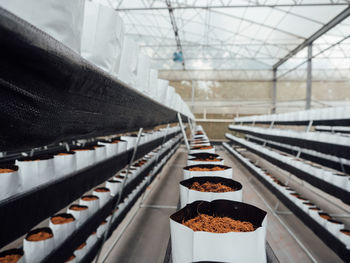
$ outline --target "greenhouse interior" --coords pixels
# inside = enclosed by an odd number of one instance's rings
[[[179,263],[202,262],[268,263],[327,263],[350,262],[350,0],[0,0],[0,263]]]

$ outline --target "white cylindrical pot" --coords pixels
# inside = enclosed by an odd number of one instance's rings
[[[312,219],[313,218],[316,222],[318,222],[319,214],[317,213],[322,212],[320,211],[322,210],[317,207],[310,207],[308,211],[308,213]]]
[[[18,173],[19,171],[20,184],[21,182],[23,192],[25,192],[39,185],[40,183],[38,172],[38,160],[37,158],[27,157],[28,158],[24,158],[17,160],[16,159],[16,164],[19,168]]]
[[[92,165],[95,163],[95,150],[92,148],[83,148],[79,149],[75,149],[73,150],[76,154],[77,170],[80,170]]]
[[[180,182],[180,196],[181,208],[188,204],[199,200],[208,201],[219,200],[219,199],[235,201],[241,202],[243,193],[242,189],[242,185],[238,182],[231,179],[224,178],[220,177],[194,177]],[[223,191],[223,187],[219,188],[222,184],[226,188],[228,187],[234,190],[225,189],[225,192],[218,192]],[[208,183],[212,185],[213,186],[209,186]]]
[[[183,168],[184,178],[185,180],[194,177],[198,177],[209,176],[213,177],[214,176],[222,177],[230,179],[232,179],[232,168],[227,166],[221,165],[197,165],[193,166],[187,166]]]
[[[339,238],[345,245],[347,249],[350,249],[350,231],[345,229],[343,229],[340,231]]]
[[[121,136],[121,138],[122,140],[127,142],[127,150],[134,148],[135,144],[136,146],[137,136]]]
[[[121,188],[121,181],[115,180],[111,179],[113,180],[108,180],[106,183],[106,187],[111,190],[110,191],[111,196],[115,196],[116,195],[120,192]]]
[[[225,200],[216,200],[211,202],[199,201],[189,204],[182,209],[170,216],[171,241],[172,253],[172,263],[194,262],[203,261],[208,262],[253,262],[266,263],[266,235],[267,213],[259,208],[243,203]],[[216,233],[201,231],[194,231],[190,228],[184,225],[183,222],[193,218],[200,214],[206,214],[212,216],[228,217],[235,220],[246,221],[252,223],[255,227],[253,231],[247,232],[238,232]]]
[[[82,260],[89,250],[88,246],[87,248],[87,243],[85,242],[83,243],[74,251],[74,255],[76,256],[76,261],[79,262],[81,261],[79,260]]]
[[[87,1],[85,6],[84,19],[81,48],[81,55],[86,59],[108,73],[118,75],[122,50],[123,46],[124,28],[123,20],[119,16],[117,12],[112,8],[91,1]]]
[[[96,244],[97,240],[97,234],[98,233],[94,232],[87,238],[86,242],[88,250],[89,250]]]
[[[99,197],[98,197],[94,195],[86,195],[81,198],[79,202],[81,206],[82,205],[88,206],[89,216],[93,215],[96,211],[98,211],[100,207],[99,204]]]
[[[99,199],[99,207],[102,208],[111,198],[111,194],[109,189],[105,187],[98,187],[100,188],[96,188],[93,192],[93,195],[97,196]]]
[[[349,180],[349,176],[343,173],[334,173],[332,179],[331,183],[332,183],[337,186],[341,188],[345,189],[348,181]]]
[[[108,227],[108,221],[106,220],[104,220],[97,229],[97,237],[99,238],[103,237],[104,234]]]
[[[98,144],[100,145],[104,145],[106,150],[106,158],[110,158],[118,154],[118,142],[111,142],[103,141],[99,141]]]
[[[54,155],[54,165],[56,177],[57,179],[64,176],[72,173],[76,171],[76,159],[75,152],[71,151],[72,152],[65,152],[59,153]]]
[[[20,178],[19,171],[18,173],[19,167],[15,165],[0,165],[0,201],[1,201],[16,194],[21,192],[22,188]]]
[[[12,1],[4,0],[0,0],[0,6],[8,10],[51,36],[79,54],[80,53],[81,35],[82,30],[85,0],[77,0],[73,1],[69,0],[62,0],[57,2],[56,0],[38,0],[32,1],[10,0]]]
[[[86,222],[86,221],[89,217],[89,213],[88,206],[83,205],[73,204],[67,209],[67,213],[72,214],[76,220],[76,228],[78,228]]]
[[[23,241],[23,246],[25,261],[25,263],[35,263],[39,262],[47,256],[55,247],[54,236],[50,228],[39,228],[32,231],[28,233],[26,237]]]
[[[47,156],[42,156],[38,157],[39,161],[37,162],[38,166],[38,173],[39,185],[44,184],[48,182],[52,181],[56,179],[55,176],[54,159],[53,156],[49,155],[45,155]]]
[[[340,230],[344,229],[344,224],[341,222],[333,219],[329,219],[325,224],[326,229],[335,236],[338,237],[340,237]]]
[[[319,212],[318,215],[318,217],[316,219],[318,223],[324,227],[326,227],[326,226],[328,219],[332,219],[331,218],[327,213],[323,212]]]
[[[59,214],[50,218],[50,221],[49,226],[51,229],[54,235],[55,246],[60,246],[63,242],[66,239],[75,231],[76,227],[76,221],[73,215],[69,214]]]
[[[95,161],[96,163],[101,162],[107,159],[107,155],[106,148],[104,145],[97,145],[93,146],[93,147],[95,151]]]

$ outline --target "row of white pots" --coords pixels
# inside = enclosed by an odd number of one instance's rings
[[[333,161],[334,162],[339,163],[339,167],[341,164],[350,166],[350,160],[344,158],[340,158],[337,156],[327,154],[323,153],[313,150],[299,147],[273,141],[267,140],[268,144],[270,144],[275,145],[280,147],[298,152],[300,151],[303,155],[303,153],[310,155],[327,160]],[[245,135],[249,138],[256,139],[262,141],[266,141],[262,139],[261,138],[249,135]]]
[[[315,221],[329,231],[330,233],[343,242],[347,249],[350,249],[350,236],[344,233],[348,230],[344,230],[344,224],[338,221],[331,218],[329,219],[323,217],[328,216],[328,214],[304,198],[299,195],[291,188],[282,184],[278,183],[278,180],[277,180],[260,168],[251,163],[248,158],[243,157],[243,156],[233,149],[227,144],[223,145],[237,158],[256,171],[256,173],[267,181],[295,204]]]
[[[301,160],[294,157],[289,156],[285,154],[281,154],[276,151],[270,150],[265,147],[234,136],[231,134],[226,133],[226,137],[233,141],[237,142],[245,146],[255,150],[275,159],[294,167],[319,179],[332,184],[338,187],[350,192],[350,177],[347,175],[327,168],[320,165],[314,164],[310,165],[310,162],[306,162]]]
[[[198,164],[200,161],[191,160],[195,157],[207,158],[211,154],[212,158],[221,158],[217,155],[213,155],[212,152],[200,155],[190,151],[188,159],[193,161],[193,165],[182,168],[185,180],[180,182],[180,193],[181,209],[170,217],[170,221],[172,253],[172,261],[176,263],[204,261],[227,262],[266,262],[265,242],[266,236],[266,212],[247,204],[241,203],[242,199],[242,185],[238,182],[232,180],[232,168],[218,164]],[[183,222],[202,213],[212,215],[228,216],[235,219],[240,218],[253,223],[257,228],[251,232],[243,232],[213,233],[201,231],[194,231],[190,228],[184,225]],[[194,182],[203,183],[209,182],[214,183],[224,183],[225,185],[233,187],[236,191],[220,193],[214,192],[203,192],[190,189]],[[193,168],[213,168],[219,167],[224,169],[219,171],[189,171]],[[197,154],[192,157],[191,154]],[[205,133],[200,129],[201,133]]]
[[[46,183],[51,182],[105,160],[122,153],[135,146],[137,137],[129,136],[121,136],[126,140],[114,139],[109,141],[105,140],[99,141],[97,146],[77,148],[69,152],[64,152],[50,156],[34,157],[28,157],[16,160],[16,165],[6,165],[0,166],[0,169],[10,169],[0,175],[0,201],[30,190]],[[146,143],[161,138],[166,134],[165,129],[147,133],[142,137],[141,143]],[[179,131],[179,126],[169,127],[168,135],[171,135]]]
[[[151,72],[151,58],[142,53],[137,44],[131,36],[124,36],[125,30],[123,20],[114,9],[107,5],[100,4],[95,1],[81,0],[69,1],[71,0],[62,0],[58,2],[54,0],[38,0],[32,3],[23,2],[19,0],[10,0],[12,1],[1,0],[0,5],[4,8],[30,23],[48,34],[68,47],[74,52],[98,67],[103,71],[109,74],[109,76],[123,82],[132,88],[137,90],[143,94],[154,99],[168,107],[179,112],[192,119],[195,119],[188,106],[176,92],[171,98],[169,93],[165,98],[158,96],[164,88],[160,84],[158,89],[158,81],[158,75]],[[46,9],[45,13],[39,12]],[[152,76],[155,80],[151,80]]]
[[[350,137],[339,134],[330,133],[324,132],[307,132],[291,130],[273,128],[273,129],[268,128],[254,127],[250,126],[234,125],[229,125],[229,128],[232,130],[247,132],[253,132],[259,134],[279,137],[284,138],[292,138],[300,140],[305,140],[311,143],[316,143],[320,142],[329,144],[331,146],[333,143],[334,145],[349,146],[350,144]]]
[[[17,262],[24,263],[34,263],[39,262],[43,259],[56,247],[62,244],[75,230],[79,228],[92,216],[100,209],[114,196],[121,191],[121,184],[123,180],[117,175],[105,182],[105,187],[99,187],[92,191],[91,195],[84,195],[79,199],[79,203],[70,205],[67,209],[67,213],[53,216],[50,220],[49,227],[32,230],[23,241],[23,251],[21,252],[16,250],[16,253],[22,253],[23,257]],[[178,135],[164,144],[163,147],[149,153],[142,158],[144,162],[140,167],[132,166],[133,170],[130,171],[126,184],[130,183],[137,175],[149,166],[151,162],[165,151],[170,148],[179,141],[182,135]],[[108,216],[101,224],[94,233],[91,234],[84,244],[75,250],[74,254],[69,262],[78,262],[84,257],[106,230],[111,216]],[[124,200],[119,206],[117,210],[119,214],[137,194],[141,189],[151,178],[146,177]],[[42,241],[29,241],[28,237],[39,232],[52,236]],[[56,216],[60,216],[64,218],[70,218],[71,222],[67,222],[62,224],[54,224],[52,220]],[[175,152],[174,148],[169,154],[158,163],[158,169]],[[126,168],[118,174],[125,174]],[[114,216],[114,220],[118,217]],[[134,163],[139,163],[139,160]],[[13,250],[4,253],[11,252]]]
[[[239,117],[234,119],[235,122],[273,122],[271,121],[280,122],[288,122],[318,120],[328,120],[332,121],[333,120],[350,119],[350,106],[342,106],[340,107],[334,107],[315,109],[307,110],[303,111],[293,112],[274,114],[264,115],[260,115],[245,117]]]

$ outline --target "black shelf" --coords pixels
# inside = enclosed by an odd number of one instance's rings
[[[341,200],[346,204],[350,204],[350,192],[349,192],[326,181],[320,179],[310,174],[296,168],[279,160],[258,151],[238,142],[234,141],[234,143],[239,145],[245,148],[263,158],[273,164],[281,168],[282,169],[287,171],[299,178],[307,182],[317,188]],[[226,138],[230,139],[229,137]]]
[[[150,128],[163,124],[177,122],[177,112],[167,107],[120,82],[115,78],[90,63],[73,51],[47,34],[9,12],[0,7],[0,69],[0,123],[0,151],[20,151],[59,142],[85,138],[90,138],[137,130],[141,127]],[[182,115],[184,121],[188,118]]]
[[[104,182],[128,164],[132,155],[132,150],[130,150],[92,166],[78,171],[53,182],[48,183],[25,193],[13,197],[3,201],[0,204],[1,225],[0,230],[0,247],[6,245],[29,231],[33,227],[42,221],[65,207],[91,189]],[[162,144],[164,138],[162,138],[140,145],[137,152],[136,159],[138,159]],[[168,135],[166,139],[168,140],[180,133],[179,132]]]
[[[294,138],[286,136],[279,136],[264,134],[244,129],[236,128],[229,127],[230,130],[235,131],[242,133],[253,135],[260,138],[273,141],[300,147],[309,149],[317,151],[321,153],[328,154],[347,159],[350,159],[350,147],[347,145],[342,145],[319,141],[314,141],[298,138]]]
[[[346,246],[338,239],[308,215],[300,208],[284,195],[276,188],[268,182],[259,174],[253,169],[245,163],[240,159],[234,156],[243,166],[261,182],[286,206],[309,228],[330,248],[341,258],[346,262],[349,262],[350,254],[350,250],[346,249]]]

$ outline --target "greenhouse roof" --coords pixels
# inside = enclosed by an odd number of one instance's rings
[[[125,23],[125,32],[130,35],[137,41],[143,52],[152,57],[153,66],[161,70],[183,70],[183,64],[173,61],[173,53],[183,49],[184,69],[197,71],[206,70],[247,70],[254,71],[269,70],[296,48],[350,7],[350,0],[165,0],[120,0],[112,3],[113,7],[119,12]],[[322,70],[332,67],[340,70],[349,69],[350,61],[350,18],[346,18],[348,14],[338,24],[313,42],[314,68]],[[280,66],[279,74],[286,74],[293,69],[306,67],[304,62],[307,56],[306,49],[302,49]],[[175,28],[171,22],[170,13],[172,13],[175,21]],[[175,37],[174,28],[178,33],[178,43]]]

